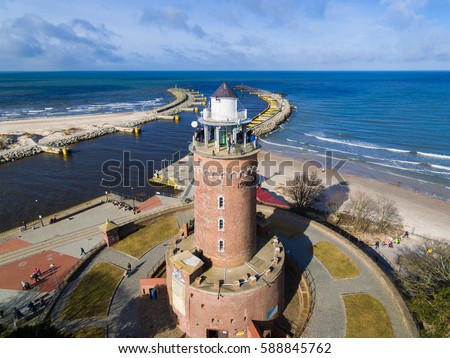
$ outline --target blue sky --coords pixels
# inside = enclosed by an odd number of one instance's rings
[[[0,0],[0,71],[29,70],[450,70],[450,0],[277,0],[203,1],[95,0]]]

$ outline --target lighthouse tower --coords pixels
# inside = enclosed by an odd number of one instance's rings
[[[203,110],[190,147],[194,157],[195,200],[194,204],[195,230],[194,234],[169,248],[166,257],[169,299],[179,327],[190,337],[246,337],[255,331],[255,322],[269,322],[278,317],[283,308],[284,274],[284,249],[277,239],[258,237],[256,230],[256,184],[257,154],[260,148],[254,135],[247,127],[249,121],[246,109],[239,108],[238,96],[225,81],[211,96],[209,106]]]

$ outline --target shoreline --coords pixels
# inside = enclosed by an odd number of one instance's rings
[[[346,164],[341,168],[341,172],[347,174],[369,179],[373,179],[388,184],[399,186],[412,192],[431,197],[450,204],[450,187],[443,183],[430,181],[415,177],[412,172],[404,175],[365,164],[367,163],[358,162],[348,158],[334,157],[334,150],[328,149],[334,166],[337,162],[343,160]],[[280,144],[275,144],[265,139],[262,140],[263,144],[263,150],[271,152],[281,156],[297,159],[304,161],[319,161],[323,166],[327,166],[327,154],[316,152],[314,153],[301,151],[296,148],[281,150],[277,148]]]
[[[44,151],[43,147],[61,148],[67,145],[91,139],[119,131],[124,128],[132,128],[142,124],[156,120],[165,116],[173,116],[190,108],[196,102],[196,95],[183,89],[171,88],[166,90],[175,97],[170,103],[153,109],[149,111],[75,115],[56,117],[42,117],[29,119],[0,121],[0,136],[11,142],[7,144],[5,149],[0,149],[0,164],[13,161],[40,153]]]
[[[326,203],[335,192],[339,190],[344,190],[348,199],[349,197],[357,192],[364,192],[375,198],[377,194],[384,196],[394,201],[403,220],[403,225],[404,229],[417,236],[433,239],[444,239],[449,242],[448,234],[450,218],[450,203],[437,198],[410,190],[404,187],[398,186],[393,183],[387,183],[375,178],[367,178],[360,176],[343,172],[339,172],[347,185],[340,185],[336,179],[326,185],[325,192],[326,198],[320,203],[323,209]],[[301,171],[302,166],[306,162],[305,158],[300,159],[264,150],[260,151],[261,158],[265,153],[270,153],[271,160],[275,162],[275,165],[270,167],[270,172],[269,177],[274,183],[271,185],[265,181],[262,185],[262,187],[284,197],[283,188],[287,180],[292,179],[295,171]],[[283,174],[278,174],[281,162],[293,163],[282,168]],[[324,179],[328,171],[317,171],[320,178]],[[331,177],[334,178],[331,172]]]

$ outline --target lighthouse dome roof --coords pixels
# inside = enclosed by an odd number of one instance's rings
[[[215,91],[211,97],[227,98],[238,98],[238,97],[232,88],[224,81],[219,88]]]

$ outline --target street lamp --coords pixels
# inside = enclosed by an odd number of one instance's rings
[[[108,191],[105,191],[106,198],[106,202],[108,202]]]
[[[134,194],[133,190],[135,189],[132,187],[131,188],[132,194],[133,208],[133,213],[135,209],[135,207]]]
[[[42,226],[44,226],[42,217],[43,216],[39,215],[39,219],[41,223]]]
[[[52,263],[51,262],[50,267],[52,271],[53,276],[56,284],[57,289],[59,292],[59,285],[56,277],[55,270],[55,265]]]

